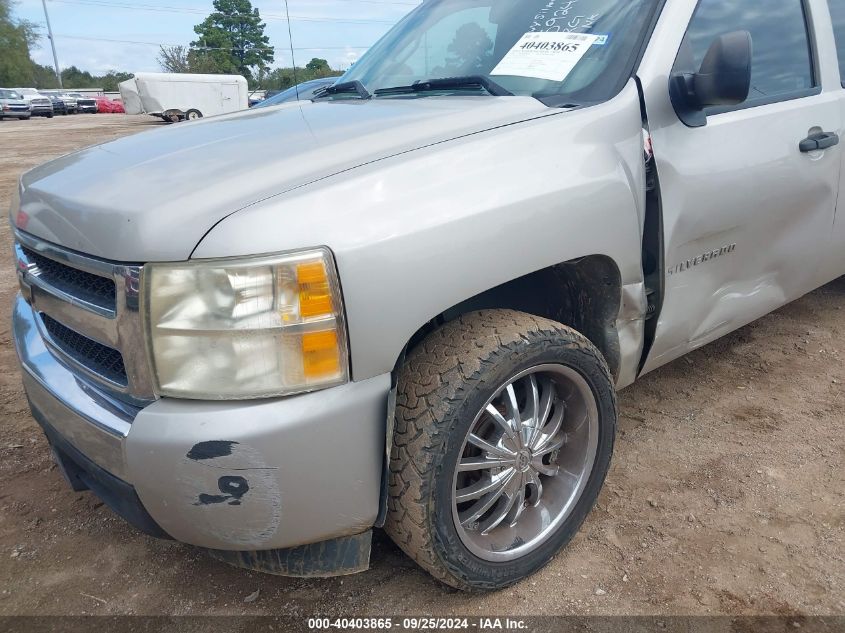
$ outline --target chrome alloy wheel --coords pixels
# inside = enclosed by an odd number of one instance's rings
[[[513,561],[540,547],[571,514],[589,479],[597,455],[599,428],[598,409],[592,390],[580,373],[562,365],[542,365],[523,371],[506,382],[482,408],[471,425],[460,453],[454,477],[452,507],[456,530],[462,542],[473,554],[486,561]]]

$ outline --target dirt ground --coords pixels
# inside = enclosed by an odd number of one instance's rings
[[[52,464],[45,439],[28,413],[16,366],[8,319],[16,287],[8,224],[0,222],[0,479],[0,614],[205,614],[348,615],[459,614],[463,615],[610,614],[845,614],[845,365],[845,277],[728,337],[658,371],[620,394],[620,430],[613,466],[598,505],[574,543],[539,574],[506,591],[488,595],[466,595],[441,587],[401,554],[383,534],[376,535],[370,572],[342,579],[304,580],[265,576],[231,568],[190,547],[138,535],[88,493],[72,493]],[[147,118],[115,115],[82,115],[20,122],[0,121],[0,208],[8,209],[13,182],[24,169],[78,148],[163,125]],[[260,589],[257,600],[244,601]]]

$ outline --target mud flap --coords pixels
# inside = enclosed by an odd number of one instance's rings
[[[364,533],[291,548],[246,552],[214,550],[207,550],[213,558],[237,567],[274,575],[294,577],[315,578],[348,575],[365,571],[369,568],[372,538],[372,529]]]

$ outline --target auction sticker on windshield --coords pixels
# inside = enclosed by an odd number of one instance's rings
[[[601,36],[579,33],[545,32],[526,33],[492,71],[490,75],[504,75],[536,78],[559,82],[565,80],[592,45],[599,40]]]

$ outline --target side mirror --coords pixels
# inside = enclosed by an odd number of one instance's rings
[[[697,73],[692,74],[678,73],[670,77],[670,97],[676,112],[681,120],[690,127],[700,127],[706,125],[705,107],[741,105],[748,97],[751,83],[752,51],[752,37],[748,31],[735,31],[718,37],[710,47]]]

